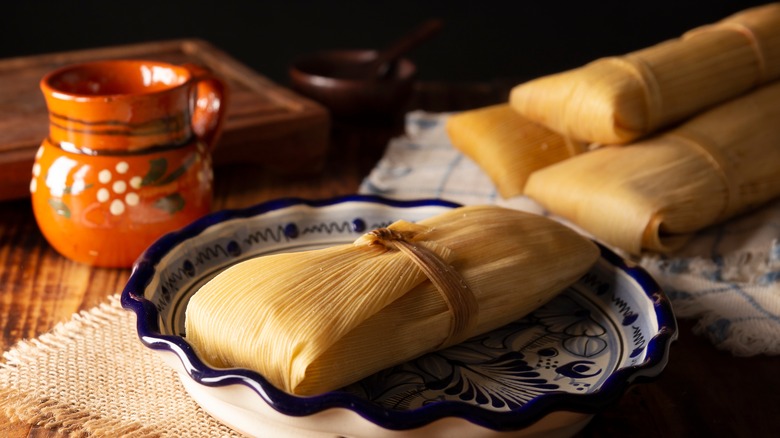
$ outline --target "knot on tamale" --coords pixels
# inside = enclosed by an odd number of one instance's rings
[[[396,242],[408,242],[410,233],[405,233],[387,228],[378,228],[367,233],[377,239],[371,242],[372,245],[380,244],[388,248],[397,248]]]
[[[478,312],[478,304],[473,292],[465,280],[456,269],[439,257],[436,253],[417,241],[423,242],[419,238],[431,229],[403,221],[399,221],[388,227],[374,229],[357,240],[370,246],[381,245],[390,250],[397,250],[405,254],[417,265],[436,288],[446,304],[452,316],[452,323],[447,338],[442,341],[440,348],[462,341],[460,337],[476,324]]]

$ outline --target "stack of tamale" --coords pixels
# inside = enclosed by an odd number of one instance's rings
[[[579,68],[529,81],[514,88],[501,116],[486,116],[486,108],[460,114],[449,119],[447,129],[454,145],[477,162],[493,180],[503,197],[525,194],[539,201],[551,212],[568,219],[605,242],[635,254],[644,249],[667,251],[679,247],[691,233],[747,210],[780,195],[780,5],[773,3],[739,12],[719,22],[689,31],[681,37],[625,55],[600,59]],[[538,134],[529,142],[523,132],[531,130]]]
[[[244,367],[258,371],[278,388],[294,394],[316,394],[343,386],[382,369],[510,323],[537,308],[584,274],[600,256],[596,245],[570,229],[544,217],[492,206],[462,207],[414,224],[402,221],[364,235],[353,243],[317,250],[260,257],[237,264],[216,276],[192,297],[186,311],[186,337],[205,361],[217,367]]]
[[[525,190],[527,195],[539,201],[551,211],[574,222],[605,242],[637,255],[643,248],[663,252],[678,248],[693,232],[759,205],[780,194],[780,81],[710,110],[673,129],[626,146],[606,146],[534,172],[528,180]]]

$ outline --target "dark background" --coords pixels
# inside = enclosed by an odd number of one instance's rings
[[[260,73],[281,84],[287,85],[287,65],[299,55],[327,48],[380,48],[428,18],[440,17],[445,23],[442,33],[409,55],[418,63],[420,79],[454,82],[467,82],[506,79],[521,80],[578,66],[597,57],[626,53],[676,36],[693,27],[713,22],[739,10],[767,2],[714,0],[600,1],[491,1],[487,0],[417,1],[400,0],[388,1],[239,1],[235,0],[201,1],[168,0],[146,1],[4,1],[0,13],[0,58],[166,39],[198,37],[209,41]]]

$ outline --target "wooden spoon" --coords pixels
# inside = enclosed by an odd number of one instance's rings
[[[338,77],[346,79],[380,79],[387,76],[392,70],[392,68],[397,60],[407,53],[435,35],[441,30],[443,23],[441,19],[432,19],[427,21],[402,37],[386,48],[378,53],[377,57],[373,60],[367,63],[344,65],[343,68],[339,68]]]

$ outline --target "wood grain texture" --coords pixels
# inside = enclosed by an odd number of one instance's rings
[[[38,83],[46,73],[64,65],[102,59],[137,58],[163,61],[175,64],[194,63],[207,67],[227,82],[229,92],[226,117],[223,133],[214,152],[214,161],[218,164],[238,162],[249,162],[264,166],[268,170],[282,174],[315,173],[322,168],[328,146],[329,114],[323,107],[276,84],[245,66],[219,49],[204,41],[195,39],[184,39],[23,57],[0,60],[0,173],[4,181],[0,188],[0,200],[22,198],[29,196],[29,180],[35,153],[42,140],[48,135],[48,117],[45,102]]]
[[[691,321],[681,321],[679,341],[672,346],[670,363],[662,375],[654,381],[635,385],[615,404],[608,407],[580,433],[578,437],[677,437],[700,436],[723,437],[759,437],[780,436],[780,406],[777,402],[780,386],[777,371],[780,367],[780,357],[736,358],[713,347],[710,342],[693,334]],[[50,248],[37,230],[28,200],[0,203],[0,326],[2,333],[0,344],[5,350],[21,339],[35,337],[51,329],[56,323],[70,319],[74,312],[91,308],[122,288],[129,274],[128,270],[94,269],[65,260]],[[295,196],[310,198],[323,198],[354,193],[363,178],[379,158],[388,139],[400,133],[399,126],[351,126],[336,123],[331,132],[331,147],[322,170],[318,174],[292,177],[264,171],[253,164],[232,164],[219,166],[216,171],[216,208],[238,208],[280,197]],[[501,101],[506,98],[507,84],[488,84],[476,86],[462,86],[455,84],[424,84],[419,87],[413,107],[436,111],[469,109]],[[65,437],[61,433],[11,421],[0,414],[0,437]]]

